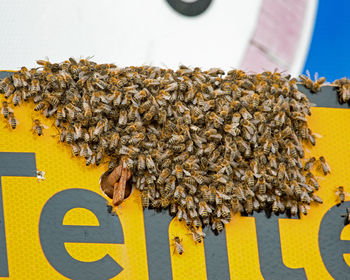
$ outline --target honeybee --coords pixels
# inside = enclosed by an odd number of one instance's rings
[[[166,169],[163,169],[158,178],[157,183],[157,184],[161,185],[164,184],[165,180],[171,175],[171,170],[168,168],[164,168]]]
[[[155,171],[155,164],[151,156],[149,155],[147,155],[145,160],[147,169],[152,172]]]
[[[321,164],[322,170],[325,176],[326,175],[331,171],[329,166],[324,157],[322,155],[321,157],[320,155],[319,160]]]
[[[243,212],[243,207],[240,203],[239,200],[236,195],[233,195],[230,201],[230,202],[232,209],[233,213]]]
[[[185,185],[187,189],[189,194],[192,195],[194,195],[196,193],[197,189],[197,188],[194,182],[189,183],[185,182],[184,181],[184,185]]]
[[[254,180],[254,176],[252,171],[251,170],[247,170],[244,176],[244,177],[246,181],[248,186],[251,188],[253,187],[255,182]]]
[[[67,143],[70,144],[73,142],[74,138],[74,131],[72,126],[69,126],[66,132],[66,136],[65,138]]]
[[[245,211],[249,214],[251,214],[253,211],[253,200],[251,195],[250,194],[246,196],[245,209]]]
[[[199,208],[198,212],[201,217],[207,217],[208,215],[208,213],[212,213],[212,210],[205,201],[200,201],[199,204]]]
[[[224,127],[224,131],[231,134],[232,136],[236,136],[240,134],[240,129],[238,127],[239,124],[226,124]]]
[[[39,119],[35,119],[34,118],[33,123],[34,124],[32,128],[33,133],[35,133],[39,136],[41,136],[43,132],[43,129],[47,129],[48,127],[45,125],[41,123]]]
[[[215,217],[216,218],[212,218],[212,230],[215,230],[220,233],[221,232],[223,231],[224,227],[223,221],[225,221],[225,220]]]
[[[17,88],[18,88],[22,87],[23,83],[22,85],[22,80],[20,75],[19,73],[15,73],[12,75],[13,83],[14,87]]]
[[[80,149],[78,145],[74,144],[72,146],[72,151],[73,155],[77,157],[79,154]]]
[[[9,106],[7,101],[3,101],[2,104],[1,112],[6,120],[9,116],[9,112],[13,112],[13,111]]]
[[[280,182],[281,181],[285,178],[289,179],[286,171],[286,167],[284,163],[280,163],[278,167],[278,173],[277,178]]]
[[[324,203],[323,202],[323,200],[318,196],[314,194],[312,194],[311,199],[311,200],[320,204]]]
[[[14,106],[18,106],[20,103],[22,98],[21,97],[21,92],[20,94],[19,90],[16,90],[13,95],[12,99],[12,103]]]
[[[350,83],[349,79],[345,78],[344,78],[334,81],[334,85],[338,87],[338,91],[339,101],[342,103],[348,102],[350,99]]]
[[[187,195],[185,199],[186,201],[186,206],[188,210],[193,210],[195,207],[194,201],[192,196],[191,195]]]
[[[15,129],[16,127],[19,123],[17,119],[15,118],[14,113],[9,111],[8,116],[8,122],[12,129]]]
[[[266,192],[267,183],[266,182],[264,177],[259,177],[261,178],[258,178],[256,185],[258,186],[258,190],[259,194],[265,194]]]
[[[6,91],[7,88],[12,85],[13,87],[11,79],[8,77],[6,77],[0,81],[0,87],[1,89]]]
[[[252,115],[248,112],[246,108],[242,107],[244,108],[241,108],[239,112],[240,114],[243,118],[243,119],[248,120],[252,118]]]
[[[200,243],[202,242],[202,238],[205,238],[206,234],[192,227],[190,228],[193,239],[196,243]]]
[[[315,157],[311,157],[305,164],[304,167],[304,171],[310,171],[315,163],[316,162],[316,158]]]
[[[82,143],[81,146],[80,156],[82,156],[86,159],[90,158],[91,157],[93,153],[88,143]]]
[[[4,98],[9,98],[14,91],[15,91],[15,88],[12,84],[10,85],[6,88],[4,96],[6,97]]]
[[[317,93],[320,89],[321,85],[325,83],[326,79],[325,77],[318,78],[318,73],[315,73],[315,80],[313,81],[311,80],[309,71],[306,71],[307,75],[308,76],[303,75],[299,75],[300,80],[301,78],[301,83],[307,88],[311,90],[312,92]]]
[[[344,192],[344,187],[342,186],[340,186],[337,188],[336,195],[338,195],[340,202],[341,203],[343,203],[345,200],[345,198],[347,194],[348,193]]]
[[[174,242],[173,246],[174,245],[175,246],[174,251],[175,253],[175,249],[176,250],[178,254],[182,255],[184,253],[184,249],[182,243],[182,239],[181,239],[177,236],[175,236],[173,240]]]
[[[317,190],[319,189],[319,184],[318,182],[311,172],[308,172],[306,175],[307,182],[310,184]]]
[[[272,210],[274,213],[278,213],[280,209],[280,198],[278,196],[274,196],[273,194],[272,198],[273,198]]]
[[[177,180],[181,180],[183,177],[183,170],[182,165],[177,164],[176,166],[175,164],[175,175],[177,179]]]
[[[98,121],[98,122],[96,126],[93,131],[93,137],[91,138],[96,139],[97,139],[105,129],[107,125],[108,120],[104,119],[106,120],[102,120]]]
[[[345,217],[344,225],[346,225],[350,223],[350,208],[346,208],[347,214],[346,215],[342,215],[341,217]]]
[[[310,208],[309,206],[302,203],[300,203],[299,206],[299,211],[305,215],[309,214],[308,213],[308,211]]]

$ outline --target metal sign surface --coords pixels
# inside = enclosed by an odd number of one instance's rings
[[[19,108],[14,109],[20,123],[16,130],[11,130],[2,118],[0,128],[0,174],[1,178],[0,207],[0,277],[7,279],[221,279],[318,279],[350,279],[350,226],[344,226],[344,216],[350,200],[339,206],[335,192],[337,186],[344,185],[346,190],[350,188],[348,169],[350,165],[350,152],[348,140],[350,136],[350,110],[344,108],[331,108],[313,107],[309,124],[313,131],[322,135],[315,147],[306,147],[306,157],[324,155],[332,168],[332,174],[320,180],[321,188],[317,193],[325,202],[320,205],[313,205],[308,215],[297,219],[290,219],[282,215],[267,217],[265,213],[257,213],[248,217],[235,215],[222,234],[215,236],[205,228],[208,237],[201,243],[195,244],[184,224],[172,219],[166,212],[158,213],[151,210],[142,210],[139,193],[135,191],[117,210],[117,215],[111,215],[107,210],[108,199],[100,191],[98,181],[106,167],[86,167],[83,160],[73,158],[69,147],[58,143],[57,132],[48,119],[41,120],[51,128],[44,131],[44,135],[39,137],[32,134],[33,106],[25,103]],[[332,88],[325,89],[319,94],[310,97],[323,106],[328,102],[329,107],[334,107]],[[174,252],[173,239],[175,235],[183,239],[184,252],[181,256]],[[38,169],[46,172],[46,179],[39,182],[35,176]]]

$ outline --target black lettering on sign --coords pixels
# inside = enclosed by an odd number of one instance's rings
[[[213,0],[198,0],[189,2],[181,0],[167,0],[168,4],[176,11],[182,15],[192,17],[197,16],[201,14],[208,9],[212,1]]]
[[[228,259],[227,245],[226,238],[226,234],[225,230],[217,236],[209,229],[206,233],[206,238],[204,238],[205,258],[206,262],[207,278],[209,280],[230,280],[230,273]]]
[[[0,152],[0,277],[8,277],[9,275],[7,252],[5,231],[5,227],[4,214],[2,193],[1,178],[3,176],[17,176],[32,177],[36,177],[36,168],[35,153],[20,153]]]
[[[149,280],[168,279],[172,279],[172,274],[170,253],[169,234],[169,224],[173,218],[166,211],[162,211],[159,213],[155,212],[154,210],[144,209],[144,220],[146,241],[147,257],[148,266]]]
[[[100,243],[119,244],[124,243],[124,237],[122,227],[118,216],[113,216],[106,211],[106,200],[101,196],[94,192],[83,189],[70,189],[59,192],[49,199],[42,210],[39,226],[39,232],[42,249],[47,259],[50,263],[58,272],[71,279],[91,280],[98,279],[109,279],[119,274],[124,269],[107,254],[98,261],[88,262],[79,261],[71,257],[66,250],[64,244],[68,242],[73,243]],[[75,208],[84,208],[94,213],[99,221],[99,226],[86,226],[62,225],[65,214],[70,210]]]
[[[340,237],[345,225],[344,224],[345,217],[341,217],[347,214],[346,208],[350,208],[350,202],[345,202],[339,206],[334,206],[326,212],[321,222],[319,230],[319,247],[322,259],[326,268],[331,275],[335,279],[350,279],[350,268],[345,262],[343,254],[350,254],[350,240],[341,240]]]
[[[281,250],[280,234],[279,229],[279,219],[288,218],[284,215],[277,216],[273,215],[269,218],[266,217],[265,213],[262,212],[254,214],[255,219],[259,254],[260,268],[262,274],[265,279],[275,279],[292,280],[307,279],[304,268],[291,269],[285,266],[283,262]]]

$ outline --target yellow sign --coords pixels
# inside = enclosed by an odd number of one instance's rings
[[[203,279],[281,279],[344,279],[336,275],[346,275],[349,279],[350,248],[346,240],[350,240],[350,226],[344,226],[342,214],[346,214],[345,208],[350,206],[349,202],[337,207],[336,186],[343,185],[347,191],[350,187],[349,169],[350,163],[349,139],[350,135],[350,110],[340,109],[313,108],[309,123],[313,131],[322,135],[315,147],[307,147],[306,157],[324,155],[332,169],[331,174],[320,181],[321,188],[317,193],[325,202],[320,205],[312,205],[308,215],[295,220],[272,216],[269,220],[262,213],[247,217],[235,215],[227,226],[224,234],[214,238],[208,231],[208,241],[196,244],[183,223],[173,220],[165,231],[169,247],[156,246],[155,234],[152,239],[150,227],[157,228],[156,222],[161,216],[170,221],[167,213],[155,213],[142,210],[139,193],[135,191],[117,210],[117,215],[113,216],[107,212],[107,200],[99,188],[99,177],[106,170],[106,166],[86,167],[84,161],[73,156],[69,147],[59,143],[56,130],[49,119],[41,119],[50,128],[43,131],[44,135],[39,137],[32,133],[32,119],[37,117],[32,105],[26,103],[14,110],[20,125],[13,131],[2,117],[3,124],[0,128],[0,161],[5,156],[10,160],[0,163],[0,169],[17,163],[15,159],[19,153],[30,153],[36,159],[36,170],[45,171],[45,179],[40,181],[35,177],[14,177],[10,171],[0,171],[1,179],[4,218],[1,222],[5,233],[0,241],[0,276],[11,279],[170,279]],[[173,237],[178,235],[183,241],[184,252],[181,256],[174,252]],[[156,267],[163,262],[163,255],[170,256],[170,267]],[[220,256],[226,256],[227,262],[221,261]],[[214,242],[221,242],[217,248]],[[337,240],[329,240],[332,236]],[[164,272],[164,278],[159,275]]]

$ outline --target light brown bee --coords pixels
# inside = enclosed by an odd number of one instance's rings
[[[252,188],[254,186],[255,182],[254,178],[253,173],[251,170],[247,170],[245,174],[246,181],[249,187]]]
[[[80,156],[82,156],[86,159],[90,158],[91,157],[93,153],[88,143],[84,143],[82,144],[81,145]]]
[[[72,152],[74,156],[78,156],[80,151],[80,150],[79,146],[74,144],[73,146],[72,144]]]
[[[251,195],[248,195],[246,198],[245,207],[245,211],[249,214],[251,214],[253,211],[253,200]]]
[[[182,198],[183,200],[186,196],[186,194],[184,188],[182,186],[178,185],[175,190],[174,194],[174,198],[177,200],[180,200]]]
[[[13,112],[9,112],[8,117],[8,122],[11,128],[13,129],[17,128],[16,127],[19,123],[17,119],[15,117]]]
[[[230,202],[232,209],[233,213],[243,212],[243,207],[240,203],[239,200],[235,194],[231,199]]]
[[[312,157],[308,160],[307,161],[304,166],[304,170],[306,171],[310,171],[315,163],[316,162],[316,158],[314,157]]]
[[[190,228],[193,239],[196,243],[200,243],[202,242],[202,238],[204,238],[206,236],[205,233],[202,232],[192,227]]]
[[[331,171],[329,166],[324,157],[322,155],[321,157],[320,155],[319,160],[321,164],[321,165],[322,170],[325,176],[326,175]]]
[[[158,178],[157,183],[157,184],[161,185],[164,184],[165,180],[170,176],[171,172],[171,170],[167,168],[165,169],[163,169]]]
[[[6,120],[9,116],[9,112],[13,112],[13,111],[9,106],[7,101],[3,101],[2,104],[1,112]]]
[[[12,104],[15,106],[18,106],[20,103],[22,99],[21,94],[19,90],[16,90],[13,94],[12,100]]]
[[[345,217],[344,225],[346,225],[350,223],[350,208],[346,208],[347,214],[346,215],[342,215],[341,217]]]
[[[199,204],[199,210],[198,212],[201,217],[207,217],[208,215],[208,213],[212,213],[212,211],[210,207],[209,207],[205,201],[200,201]]]
[[[303,204],[304,203],[300,203],[299,206],[299,213],[301,213],[305,215],[309,214],[308,213],[308,208],[309,208],[308,206]]]
[[[340,103],[344,103],[349,101],[350,99],[350,80],[346,78],[341,78],[343,79],[336,80],[333,84],[338,87],[338,94]]]
[[[12,77],[13,80],[13,84],[15,88],[19,88],[22,87],[22,81],[21,77],[19,73],[14,73]]]
[[[184,253],[184,249],[182,243],[182,239],[181,239],[177,236],[175,236],[173,240],[174,241],[173,246],[175,247],[174,250],[175,253],[175,249],[176,250],[178,254],[182,255]]]
[[[345,200],[346,192],[344,192],[344,187],[342,186],[340,186],[337,188],[336,195],[338,195],[338,196],[340,203],[343,203]]]
[[[8,87],[13,86],[12,83],[11,79],[8,77],[6,77],[0,81],[0,88],[5,91],[6,91]]]
[[[47,129],[48,127],[45,125],[41,123],[39,119],[35,119],[34,118],[33,123],[34,124],[32,128],[33,133],[35,133],[39,136],[41,136],[43,133],[43,129]]]
[[[186,206],[188,210],[193,210],[195,207],[194,200],[193,202],[193,197],[189,195],[187,195],[186,198]]]
[[[224,227],[224,225],[222,221],[222,219],[216,217],[212,219],[212,230],[219,232],[219,233],[223,231]]]

